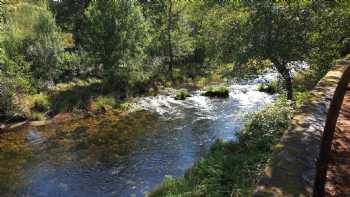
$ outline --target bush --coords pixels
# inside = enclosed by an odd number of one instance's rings
[[[15,94],[14,89],[13,89],[15,85],[14,84],[9,78],[5,77],[0,73],[0,119],[4,119],[9,116],[10,116],[14,113],[14,109],[15,107],[13,101]]]
[[[32,95],[34,96],[29,96],[28,100],[31,102],[30,107],[32,111],[39,112],[45,112],[49,110],[49,105],[48,96],[41,93],[40,94]]]
[[[273,140],[278,140],[281,133],[288,128],[291,118],[292,113],[292,109],[289,102],[282,97],[273,104],[266,107],[262,110],[257,112],[252,113],[247,116],[245,125],[237,134],[238,137],[241,144],[246,146],[249,148],[263,148],[267,149],[276,142]]]
[[[89,102],[92,98],[96,98],[99,95],[101,95],[101,82],[98,80],[78,80],[74,82],[60,84],[50,89],[50,100],[51,106],[53,111],[58,112],[71,112],[77,110],[85,110],[89,109]]]
[[[17,112],[18,110],[17,104],[15,102],[16,95],[19,94],[28,93],[31,89],[30,82],[30,78],[23,72],[24,68],[20,66],[15,62],[11,60],[6,52],[0,47],[0,119],[4,119],[8,118]]]
[[[87,54],[87,53],[81,50],[79,50],[75,52],[65,52],[61,53],[60,57],[61,61],[58,70],[57,81],[60,82],[66,82],[71,81],[78,78],[82,79],[86,79],[90,77],[97,78],[101,78],[102,76],[102,71],[98,67],[94,65],[93,60]]]
[[[303,104],[306,98],[310,95],[310,91],[304,91],[302,92],[296,92],[295,95],[295,102],[297,110],[299,108],[300,108]]]
[[[55,24],[54,18],[50,12],[45,8],[33,4],[21,3],[12,8],[9,16],[10,24],[5,34],[5,38],[2,43],[5,51],[9,56],[11,60],[15,62],[18,65],[28,64],[30,69],[25,71],[32,75],[36,79],[40,79],[35,81],[38,87],[45,87],[56,78],[57,68],[60,62],[59,55],[62,50],[62,41],[59,28]]]
[[[209,86],[206,90],[206,92],[202,94],[205,96],[212,97],[214,97],[225,98],[229,96],[229,88],[225,86]]]
[[[62,50],[62,43],[63,41],[60,35],[60,31],[56,25],[53,17],[49,11],[40,14],[38,20],[37,24],[35,24],[34,29],[35,36],[29,40],[28,45],[26,48],[26,59],[32,63],[31,69],[33,73],[33,77],[41,80],[44,84],[38,84],[39,88],[48,86],[45,83],[51,83],[57,79],[59,74],[58,69],[59,64],[60,60],[60,54]]]
[[[274,94],[278,92],[280,88],[279,88],[280,86],[278,81],[276,80],[272,81],[259,84],[258,87],[258,91],[263,92],[265,92],[269,94]]]
[[[177,100],[184,100],[188,97],[190,97],[190,96],[189,92],[185,89],[181,89],[176,93],[175,98]]]
[[[281,99],[261,110],[251,114],[246,117],[246,122],[244,128],[237,133],[238,142],[229,142],[217,141],[211,148],[209,153],[202,159],[198,161],[186,172],[185,176],[177,179],[167,177],[155,190],[148,194],[149,197],[198,196],[222,197],[225,196],[251,196],[257,183],[262,175],[266,164],[272,151],[272,147],[280,138],[282,134],[289,126],[292,111],[286,99]]]
[[[90,108],[92,111],[99,112],[104,112],[113,108],[116,106],[116,99],[112,96],[99,96],[96,98],[92,99],[92,101],[90,103]]]

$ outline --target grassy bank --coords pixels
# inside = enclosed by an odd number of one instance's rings
[[[141,96],[156,95],[161,90],[167,88],[179,88],[178,94],[175,98],[183,99],[189,95],[186,89],[181,89],[182,87],[200,88],[204,87],[212,82],[222,82],[220,73],[214,72],[210,72],[191,77],[186,73],[179,73],[179,70],[175,69],[172,78],[167,78],[161,75],[154,79],[150,79],[134,86],[128,92],[121,92],[117,90],[111,89],[99,79],[84,79],[86,80],[77,79],[64,83],[59,83],[49,88],[42,90],[35,94],[31,92],[14,94],[10,97],[7,97],[11,106],[1,118],[0,122],[9,123],[26,120],[32,121],[49,119],[59,113],[71,113],[77,115],[96,114],[103,113],[109,110],[124,110],[129,108],[134,97]]]
[[[175,179],[171,177],[166,177],[164,181],[150,193],[146,195],[149,197],[164,197],[209,196],[213,197],[234,196],[251,196],[257,182],[261,176],[264,168],[272,152],[273,145],[277,143],[284,130],[289,127],[292,111],[285,99],[280,99],[274,103],[269,105],[260,111],[248,115],[244,127],[236,134],[238,138],[238,142],[225,142],[219,141],[214,144],[209,152],[200,160],[195,163],[186,173],[183,177]]]

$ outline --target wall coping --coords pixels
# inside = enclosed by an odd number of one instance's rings
[[[318,160],[324,128],[326,124],[328,112],[332,103],[333,97],[339,84],[344,83],[349,80],[348,77],[344,77],[344,73],[350,71],[350,63],[345,61],[340,64],[335,65],[320,81],[305,102],[297,114],[293,118],[291,128],[286,131],[278,144],[274,148],[274,153],[265,171],[265,175],[260,181],[257,186],[253,196],[255,197],[272,196],[276,197],[287,196],[299,197],[306,196],[312,196],[316,174],[317,165],[316,164]]]

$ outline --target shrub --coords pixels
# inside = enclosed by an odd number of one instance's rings
[[[297,110],[299,108],[300,108],[303,104],[306,98],[310,95],[310,91],[304,91],[302,92],[296,92],[295,95],[295,102]]]
[[[11,116],[19,110],[15,102],[16,95],[19,94],[26,93],[30,92],[31,88],[30,83],[30,78],[26,74],[22,72],[24,68],[20,66],[15,62],[11,60],[6,52],[0,48],[0,119],[5,119]]]
[[[289,125],[292,113],[292,109],[289,102],[285,98],[281,98],[273,104],[266,107],[262,110],[257,112],[252,113],[247,116],[245,126],[237,133],[240,143],[248,147],[263,148],[268,149],[271,144],[275,143],[274,139],[275,140],[280,138],[275,136],[280,136],[281,132],[287,129]]]
[[[91,79],[93,80],[76,80],[75,82],[65,83],[61,83],[50,89],[49,93],[50,97],[50,101],[52,110],[56,112],[71,112],[77,110],[85,110],[89,108],[89,101],[91,101],[91,98],[95,98],[101,94],[101,82],[98,80]]]
[[[218,141],[213,144],[209,152],[204,158],[198,161],[186,172],[185,176],[177,179],[167,178],[152,192],[147,195],[150,197],[197,196],[223,197],[224,196],[251,196],[254,190],[256,185],[263,173],[264,168],[272,151],[272,146],[279,140],[281,135],[289,126],[292,111],[287,100],[283,98],[257,112],[251,114],[246,117],[246,122],[243,128],[237,134],[238,142],[228,142]]]
[[[206,90],[206,92],[202,94],[205,96],[212,97],[214,97],[225,98],[229,96],[229,88],[225,86],[209,86]]]
[[[178,100],[184,100],[188,97],[190,97],[190,96],[189,92],[185,89],[181,89],[178,91],[177,92],[175,96],[175,99]]]
[[[4,119],[9,116],[11,116],[14,112],[15,107],[13,101],[15,95],[14,88],[15,84],[8,78],[2,75],[0,71],[0,119]]]
[[[28,100],[31,102],[30,107],[32,111],[41,112],[45,112],[49,110],[49,105],[48,96],[41,93],[40,94],[32,95],[34,96],[29,96]]]
[[[4,49],[10,58],[14,62],[23,69],[23,65],[28,64],[30,69],[25,71],[31,74],[35,79],[39,79],[36,84],[39,87],[44,87],[48,85],[48,82],[51,82],[55,79],[57,68],[60,62],[59,55],[62,50],[62,41],[59,28],[55,24],[54,18],[50,12],[45,8],[33,4],[21,3],[10,9],[9,16],[10,24],[5,33],[5,39],[1,42]]]
[[[65,82],[74,80],[78,78],[82,79],[86,79],[90,77],[97,78],[103,77],[102,76],[102,71],[93,62],[92,58],[88,56],[88,54],[84,51],[79,49],[78,51],[72,52],[65,52],[61,53],[60,58],[61,59],[60,64],[58,70],[57,81],[60,82]]]
[[[116,101],[114,97],[112,96],[99,96],[96,98],[92,99],[92,101],[90,103],[90,108],[92,111],[99,112],[104,112],[113,108],[116,106]]]
[[[272,81],[259,84],[258,87],[258,91],[263,92],[265,92],[269,94],[274,94],[278,92],[280,88],[279,82],[276,80]]]

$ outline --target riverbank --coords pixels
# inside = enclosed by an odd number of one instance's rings
[[[10,115],[2,117],[0,121],[1,126],[0,130],[12,129],[22,125],[40,125],[49,124],[53,122],[59,122],[82,118],[102,114],[108,111],[114,111],[119,113],[124,112],[133,106],[135,98],[146,96],[153,96],[170,89],[179,89],[183,88],[191,90],[203,88],[211,83],[224,83],[225,81],[221,79],[221,75],[215,73],[205,76],[200,76],[193,78],[187,78],[171,80],[159,80],[151,84],[144,84],[143,90],[135,90],[126,94],[115,91],[108,91],[104,90],[102,81],[96,79],[76,80],[69,83],[60,83],[37,94],[28,95],[24,94],[19,94],[14,97],[13,109]],[[174,91],[174,97],[178,94]]]
[[[261,80],[255,80],[241,84],[230,83],[229,87],[230,95],[226,98],[210,98],[202,95],[203,91],[197,90],[188,91],[192,96],[182,100],[175,100],[173,93],[161,92],[155,96],[140,97],[135,100],[138,108],[124,114],[126,115],[110,114],[113,110],[82,119],[36,127],[28,126],[18,128],[13,132],[1,133],[0,174],[1,179],[0,190],[3,194],[31,195],[39,194],[59,196],[74,195],[99,195],[128,197],[133,195],[142,196],[144,192],[149,191],[161,182],[166,174],[176,177],[183,176],[186,170],[205,154],[216,139],[235,140],[231,132],[241,127],[244,114],[255,111],[274,100],[276,96],[257,91],[257,84]],[[28,154],[21,151],[28,150]]]
[[[257,182],[263,174],[263,170],[268,161],[269,157],[272,152],[272,148],[278,141],[283,133],[289,126],[293,111],[287,100],[280,98],[274,103],[267,106],[260,111],[251,114],[246,117],[245,125],[236,135],[238,141],[232,142],[217,141],[210,150],[202,159],[198,161],[187,171],[183,177],[175,179],[171,177],[167,177],[161,184],[150,193],[145,195],[149,197],[184,196],[215,196],[219,197],[226,196],[250,196],[255,188]]]

